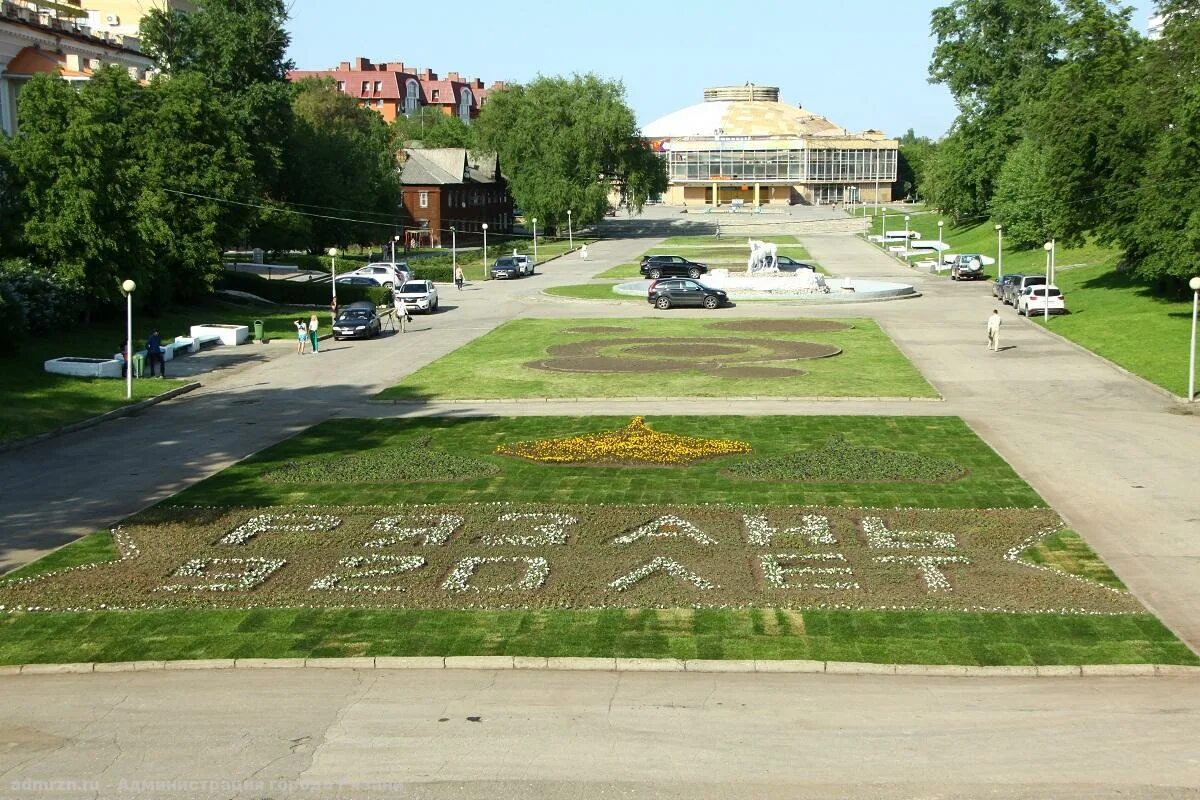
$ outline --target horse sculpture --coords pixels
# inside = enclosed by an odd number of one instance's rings
[[[751,251],[747,266],[747,274],[752,274],[756,272],[774,272],[778,270],[777,254],[778,246],[774,243],[768,243],[760,240],[748,239],[748,244]]]

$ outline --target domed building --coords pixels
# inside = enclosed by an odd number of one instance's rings
[[[709,88],[704,91],[704,102],[679,110],[646,125],[641,133],[666,161],[671,185],[663,200],[671,205],[721,205],[737,200],[748,205],[890,201],[892,186],[897,178],[898,142],[873,129],[853,134],[805,108],[780,102],[778,87],[751,85]]]

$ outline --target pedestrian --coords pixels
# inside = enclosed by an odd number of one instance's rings
[[[121,377],[125,379],[128,362],[128,358],[127,341],[122,343],[119,345],[118,352],[112,357],[121,364]]]
[[[318,332],[319,324],[318,317],[314,311],[308,323],[308,330],[312,352],[315,354],[319,352],[319,336]]]
[[[464,283],[464,274],[461,266],[456,264],[454,267],[453,276],[454,283],[459,291],[461,291]]]
[[[165,361],[163,353],[160,334],[155,329],[147,341],[147,358],[149,365],[150,376],[154,378],[155,372],[155,365],[158,364],[159,372],[159,377],[165,379]]]
[[[406,325],[412,321],[411,315],[404,300],[400,298],[396,298],[395,302],[396,306],[396,316],[398,323],[400,332],[403,333],[406,331]]]
[[[303,354],[305,346],[309,338],[309,333],[306,323],[301,319],[297,319],[294,323],[297,332],[298,342],[297,354]]]
[[[587,261],[589,257],[587,245],[585,244],[581,246],[580,253],[581,258],[583,261]]]
[[[988,348],[998,352],[999,348],[999,339],[1002,320],[997,309],[993,309],[992,315],[988,319],[987,326]]]

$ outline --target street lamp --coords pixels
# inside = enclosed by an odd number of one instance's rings
[[[942,254],[948,248],[945,243],[943,237],[943,230],[944,222],[940,219],[937,223],[938,233],[938,254],[937,258],[938,264],[938,272],[945,262]]]
[[[450,229],[452,236],[452,269],[457,266],[456,257],[456,227],[452,225]]]
[[[134,280],[126,279],[121,283],[121,289],[127,300],[127,337],[123,355],[125,364],[126,382],[126,399],[130,400],[132,396],[132,375],[133,371],[132,358],[132,295],[136,288]]]
[[[1196,349],[1197,333],[1197,316],[1200,309],[1200,276],[1190,278],[1188,286],[1193,290],[1193,307],[1190,348],[1188,395],[1188,401],[1192,402],[1195,398]]]
[[[568,221],[569,243],[569,250],[573,250],[573,241],[572,218],[572,212],[569,208],[567,211]]]
[[[884,247],[886,248],[887,244],[887,230],[886,226],[887,216],[886,210],[884,210],[882,214],[882,234]]]
[[[1048,325],[1049,311],[1049,288],[1052,282],[1054,266],[1055,246],[1055,241],[1052,239],[1043,246],[1047,254],[1046,271],[1046,283],[1044,289],[1044,320]]]
[[[531,219],[533,235],[533,261],[536,268],[537,262],[537,218],[535,217]]]
[[[338,248],[329,248],[327,252],[331,259],[331,276],[332,298],[331,305],[335,313],[337,305],[336,280],[336,258],[339,253]]]
[[[1002,282],[1003,276],[1003,263],[1002,259],[1003,253],[1003,242],[1002,238],[1003,228],[1002,224],[996,224],[995,229],[997,233],[998,251],[997,263],[998,267],[998,280]]]
[[[905,249],[905,258],[906,264],[909,264],[911,251],[910,226],[911,215],[904,215],[905,227],[905,239],[904,243]]]
[[[394,235],[392,243],[392,260],[393,265],[396,261],[396,248],[401,238],[399,235]]]
[[[483,254],[482,258],[483,272],[483,279],[488,280],[487,257],[487,232],[489,227],[487,223],[483,223],[481,227],[483,234]]]

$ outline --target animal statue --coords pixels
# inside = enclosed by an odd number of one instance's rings
[[[766,257],[767,247],[766,243],[760,240],[748,239],[748,244],[751,250],[747,265],[747,273],[751,274],[764,268],[764,264]]]

